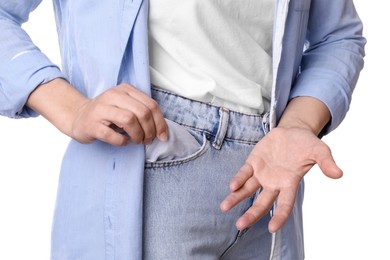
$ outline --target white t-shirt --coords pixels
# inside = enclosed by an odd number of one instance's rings
[[[275,0],[166,0],[162,1],[150,0],[149,29],[150,70],[152,84],[185,97],[225,107],[231,110],[247,113],[261,114],[269,110],[272,84],[272,38]]]

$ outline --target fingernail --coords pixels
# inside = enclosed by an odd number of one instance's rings
[[[161,141],[167,141],[168,140],[168,136],[166,132],[163,132],[158,135],[158,139]]]

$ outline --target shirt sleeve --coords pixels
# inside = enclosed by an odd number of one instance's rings
[[[37,116],[37,113],[30,109],[25,105],[31,92],[38,86],[59,77],[65,78],[58,66],[54,64],[35,46],[26,32],[20,26],[28,20],[30,13],[40,4],[41,0],[31,0],[27,1],[13,0],[0,0],[0,98],[0,115],[12,118],[21,118]]]
[[[302,60],[301,67],[301,72],[296,80],[290,96],[292,98],[299,96],[311,96],[317,98],[326,104],[330,111],[332,119],[322,134],[326,134],[333,130],[341,123],[349,109],[352,95],[360,73],[363,67],[364,48],[366,41],[362,35],[363,25],[356,11],[352,0],[338,0],[334,1],[322,0],[312,0],[310,9],[308,26],[307,41]]]

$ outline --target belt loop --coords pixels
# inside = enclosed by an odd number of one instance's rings
[[[270,114],[271,113],[267,112],[263,115],[262,120],[262,126],[264,134],[267,135],[270,131]]]
[[[219,121],[218,130],[215,137],[214,141],[212,144],[213,147],[219,150],[221,147],[224,139],[226,135],[229,122],[229,112],[230,112],[227,108],[221,107],[219,110],[220,119]]]

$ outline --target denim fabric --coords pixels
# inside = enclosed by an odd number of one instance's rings
[[[199,259],[203,260],[212,259],[269,259],[272,245],[272,236],[266,228],[271,215],[265,216],[262,220],[247,230],[239,232],[235,226],[235,222],[243,212],[251,206],[254,197],[247,199],[231,211],[227,213],[222,213],[219,208],[219,204],[229,192],[229,182],[243,164],[248,154],[256,143],[265,135],[263,126],[266,122],[261,115],[247,115],[180,97],[161,90],[153,89],[152,95],[160,105],[166,118],[174,122],[169,124],[172,143],[164,144],[158,143],[146,149],[146,158],[153,158],[145,163],[143,251],[144,260],[165,259]],[[185,155],[181,146],[187,146],[188,142],[191,147]],[[171,135],[180,132],[181,141]],[[172,154],[167,158],[167,149]],[[158,156],[160,149],[162,156]],[[161,148],[165,146],[171,149]],[[153,157],[148,154],[153,153]]]

